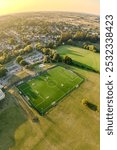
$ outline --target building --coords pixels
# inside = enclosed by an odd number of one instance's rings
[[[5,96],[4,92],[0,89],[0,101],[4,99],[5,97]]]
[[[5,95],[3,91],[2,92],[3,87],[0,83],[0,101],[4,99],[5,97]]]
[[[43,54],[38,52],[34,55],[26,58],[25,57],[25,61],[29,64],[33,64],[32,65],[36,63],[39,63],[43,61]]]

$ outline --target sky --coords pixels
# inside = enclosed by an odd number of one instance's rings
[[[99,0],[0,0],[0,15],[4,15],[12,13],[27,12],[44,11],[62,11],[77,12],[81,12],[86,13],[95,14],[99,15],[99,8],[100,8],[99,4]]]

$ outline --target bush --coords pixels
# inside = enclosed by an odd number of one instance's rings
[[[88,105],[88,101],[85,99],[83,99],[82,102],[82,104],[87,106]]]
[[[25,61],[23,60],[22,60],[20,61],[20,65],[25,66],[29,64]]]
[[[64,63],[71,65],[73,62],[72,60],[69,56],[65,56],[64,61],[63,59]]]
[[[23,59],[23,57],[22,56],[18,56],[16,59],[17,63],[20,63]]]
[[[24,52],[29,53],[27,52],[32,52],[33,51],[33,47],[30,45],[28,45],[24,48]]]
[[[90,109],[94,111],[99,111],[99,107],[94,104],[93,104],[85,99],[83,99],[82,102],[82,104],[86,106]]]
[[[7,70],[4,66],[0,64],[0,77],[2,77],[6,75],[7,71]]]
[[[31,65],[26,65],[25,68],[31,70],[35,69],[34,68],[35,63],[34,65],[30,64]]]
[[[71,39],[70,38],[67,42],[68,45],[73,45],[73,40]]]

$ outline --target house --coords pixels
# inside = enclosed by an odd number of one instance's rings
[[[5,96],[4,92],[0,89],[0,101],[4,99],[5,97]]]
[[[5,97],[5,95],[3,91],[2,92],[3,86],[3,85],[0,84],[0,101],[4,99]]]
[[[38,52],[38,53],[35,54],[35,55],[25,58],[25,61],[28,63],[34,65],[32,64],[38,63],[43,61],[43,54]]]

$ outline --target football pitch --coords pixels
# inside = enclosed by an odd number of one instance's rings
[[[58,66],[56,67],[51,69],[41,75],[40,75],[17,86],[20,92],[24,95],[26,100],[42,115],[43,115],[52,107],[56,105],[59,101],[73,90],[78,87],[83,82],[83,78],[82,78],[70,70],[64,68],[60,66]]]

